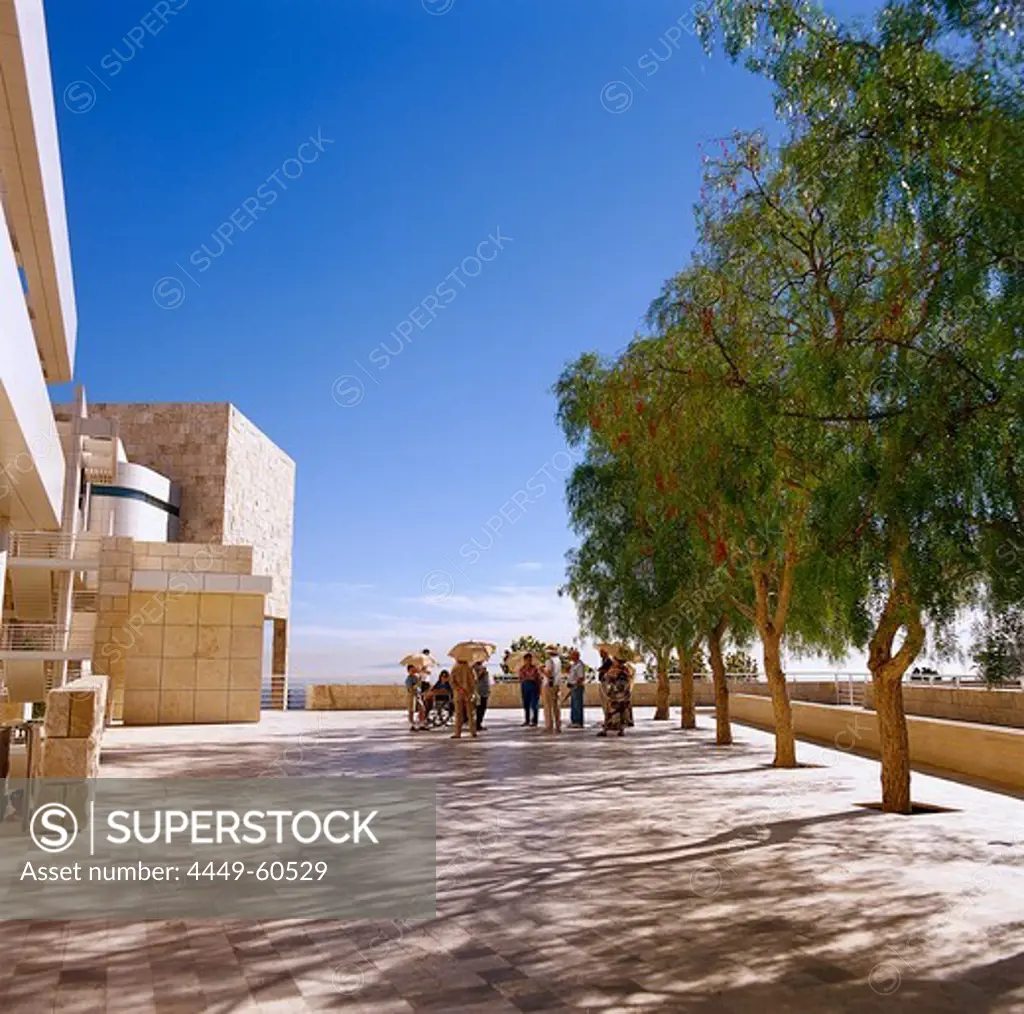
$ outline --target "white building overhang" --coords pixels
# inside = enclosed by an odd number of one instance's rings
[[[9,226],[15,238],[18,258],[24,271],[38,351],[48,383],[71,382],[77,324],[59,148],[43,5],[42,0],[0,0],[0,164]]]
[[[0,516],[14,529],[54,530],[60,527],[65,459],[41,367],[2,206],[0,206]]]

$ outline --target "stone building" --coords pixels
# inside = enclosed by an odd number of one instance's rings
[[[265,599],[265,617],[273,622],[273,649],[271,663],[271,693],[274,706],[281,706],[286,695],[289,608],[291,599],[295,474],[295,463],[231,403],[100,403],[89,406],[90,417],[115,422],[128,459],[168,477],[180,490],[177,537],[184,543],[251,547],[252,574],[272,578],[271,589]]]

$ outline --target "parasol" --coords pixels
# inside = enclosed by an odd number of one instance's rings
[[[595,645],[598,650],[604,650],[613,658],[628,662],[634,662],[638,660],[637,654],[630,646],[620,642],[608,642]]]
[[[486,662],[494,652],[496,646],[489,642],[473,640],[467,640],[458,643],[449,650],[448,655],[457,661],[470,663],[481,662]]]
[[[504,659],[503,664],[509,672],[517,674],[524,663],[525,657],[528,652],[524,651],[516,651],[511,653]],[[534,653],[535,663],[536,661],[536,656]]]
[[[431,655],[421,652],[417,652],[406,655],[399,664],[404,667],[411,665],[419,672],[426,672],[433,666],[437,665],[437,661]]]

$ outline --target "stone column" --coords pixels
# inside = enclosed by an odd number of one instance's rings
[[[276,618],[273,621],[273,629],[270,706],[271,710],[287,710],[287,695],[288,619]]]

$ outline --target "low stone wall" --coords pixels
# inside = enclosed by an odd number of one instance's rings
[[[982,688],[960,688],[903,684],[903,695],[905,711],[909,714],[960,721],[1024,728],[1024,690],[1006,690]],[[870,682],[865,688],[864,706],[873,710],[874,690]]]
[[[917,716],[907,716],[911,759],[913,765],[971,777],[1018,790],[1024,789],[1024,730],[986,727],[976,724]],[[879,737],[876,714],[862,708],[794,702],[792,706],[794,730],[798,738],[817,742],[841,750],[879,755]],[[731,717],[739,722],[770,730],[774,730],[774,719],[770,700],[757,696],[736,694],[730,700]]]
[[[103,735],[108,689],[108,677],[104,675],[93,675],[75,680],[62,687],[51,690],[47,695],[40,769],[40,776],[46,778],[96,778],[99,772],[100,744]]]
[[[402,710],[407,706],[404,687],[397,684],[374,685],[368,684],[323,684],[307,686],[306,705],[307,710]],[[835,703],[835,684],[830,681],[793,683],[789,686],[791,699]],[[519,686],[515,683],[494,683],[488,705],[492,708],[520,708],[521,704]],[[643,681],[636,684],[633,690],[633,704],[639,707],[654,707],[657,690],[656,683]],[[739,680],[730,680],[730,691],[767,697],[769,692],[768,684]],[[710,679],[695,680],[695,702],[698,707],[714,704],[714,689]],[[585,703],[588,707],[600,707],[599,687],[593,683],[586,686]],[[680,707],[680,684],[673,681],[670,685],[670,705]]]

